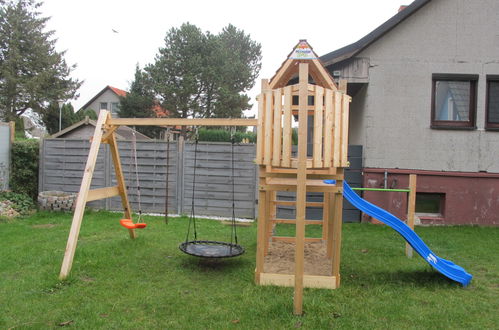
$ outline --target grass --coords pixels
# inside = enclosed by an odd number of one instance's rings
[[[128,240],[127,231],[118,225],[119,215],[107,212],[90,212],[85,216],[71,274],[67,281],[58,281],[58,275],[71,220],[71,214],[41,212],[24,219],[0,223],[0,329],[39,329],[63,326],[87,329],[105,328],[232,329],[277,329],[302,328],[306,329],[355,328],[363,329],[410,328],[463,328],[486,329],[497,328],[499,323],[499,259],[499,228],[461,227],[445,227],[417,228],[418,233],[437,255],[456,262],[474,275],[472,283],[465,289],[434,271],[419,256],[409,259],[404,256],[404,241],[392,230],[384,226],[361,224],[345,224],[343,229],[342,286],[336,290],[305,289],[303,317],[292,315],[292,288],[254,286],[256,226],[238,227],[239,240],[248,252],[239,258],[221,261],[206,261],[182,254],[177,246],[186,237],[186,218],[171,219],[167,226],[161,217],[145,217],[149,227],[139,232],[137,240]],[[230,228],[215,221],[199,220],[198,225],[199,238],[227,240]],[[282,233],[291,228],[281,228]]]

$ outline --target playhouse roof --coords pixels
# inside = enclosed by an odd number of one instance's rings
[[[309,71],[316,84],[326,88],[336,90],[337,88],[329,72],[325,69],[318,56],[313,50],[306,40],[300,40],[275,74],[271,79],[269,84],[271,89],[281,88],[287,85],[290,79],[294,78],[298,73],[298,63],[308,62],[310,64]]]

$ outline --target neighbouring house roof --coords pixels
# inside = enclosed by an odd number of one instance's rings
[[[336,50],[324,55],[320,59],[325,67],[350,58],[354,56],[379,39],[417,11],[432,0],[416,0],[401,10],[399,8],[399,12],[377,28],[356,42]]]
[[[83,120],[78,122],[50,136],[50,138],[63,138],[69,135],[73,131],[84,125],[89,125],[96,126],[96,120],[90,120],[88,116]],[[127,126],[120,126],[115,132],[117,139],[122,140],[131,140],[133,137],[133,129]],[[135,130],[136,140],[150,140],[152,139],[143,134]]]
[[[122,96],[123,97],[127,95],[127,92],[118,88],[107,85],[105,88],[104,88],[98,93],[90,100],[84,105],[82,106],[80,110],[82,109],[84,110],[88,108],[93,102],[105,92],[108,90],[112,91],[114,93],[118,96]]]

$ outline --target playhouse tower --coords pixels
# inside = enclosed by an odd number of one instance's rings
[[[257,284],[266,285],[294,286],[294,314],[302,314],[303,287],[327,288],[332,289],[339,287],[340,282],[339,266],[340,262],[342,211],[342,192],[344,176],[344,168],[347,167],[349,105],[351,98],[346,93],[346,83],[340,82],[339,89],[306,40],[301,40],[270,81],[266,79],[262,80],[262,90],[259,96],[258,125],[258,136],[256,162],[259,166],[259,197],[257,255],[255,278]],[[273,273],[265,270],[269,267],[266,257],[272,244],[281,241],[294,243],[294,274]],[[304,269],[305,247],[309,242],[322,242],[327,256],[325,261],[332,270],[326,275],[311,275]],[[273,235],[273,229],[276,223],[291,223],[296,225],[296,237],[278,237]],[[277,207],[282,205],[295,206],[296,219],[281,219],[277,217]],[[305,238],[305,227],[309,224],[322,224],[322,238]],[[321,207],[323,212],[322,220],[306,220],[306,207]],[[322,202],[307,202],[307,192],[321,192],[323,197]],[[296,192],[296,199],[292,201],[278,200],[279,192]],[[298,140],[297,151],[295,155],[292,139],[293,125],[297,121],[298,127]],[[325,184],[326,180],[336,180],[335,184]]]

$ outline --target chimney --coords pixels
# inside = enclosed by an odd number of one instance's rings
[[[400,12],[407,8],[409,6],[407,5],[401,5],[398,10],[398,12]]]

